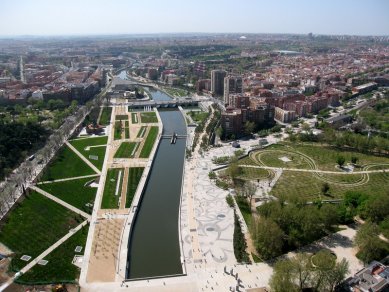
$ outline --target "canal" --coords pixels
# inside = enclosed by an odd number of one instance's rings
[[[128,244],[127,269],[126,278],[131,279],[177,275],[183,273],[180,257],[179,234],[179,212],[182,180],[186,146],[186,139],[178,139],[176,144],[170,144],[170,139],[161,139],[158,149],[154,158],[154,162],[140,202]],[[179,135],[186,135],[186,126],[182,114],[177,110],[160,110],[159,113],[164,127],[163,135],[171,135],[175,132]],[[158,90],[148,89],[154,100],[170,100],[169,96]]]

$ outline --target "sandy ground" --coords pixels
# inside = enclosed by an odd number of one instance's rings
[[[115,275],[117,264],[118,249],[120,244],[120,239],[124,222],[124,219],[100,219],[97,223],[94,236],[91,256],[89,262],[89,267],[87,279],[88,282],[110,282],[115,280]]]

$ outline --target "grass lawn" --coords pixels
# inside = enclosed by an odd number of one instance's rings
[[[386,166],[379,165],[369,168],[369,170],[389,168],[389,158],[348,151],[341,151],[331,147],[323,146],[319,144],[302,144],[294,145],[287,143],[285,145],[281,144],[273,145],[252,154],[257,162],[248,157],[239,161],[240,164],[252,165],[254,163],[259,164],[258,159],[266,166],[306,169],[312,169],[314,166],[312,160],[316,165],[317,169],[335,171],[339,172],[339,174],[318,174],[288,171],[284,171],[282,175],[270,193],[275,196],[287,195],[295,195],[309,200],[342,198],[345,192],[349,190],[361,191],[369,195],[383,193],[388,188],[382,187],[388,185],[389,179],[389,174],[385,173],[376,173],[367,175],[359,174],[357,172],[363,168],[355,168],[353,174],[344,174],[336,167],[336,159],[340,154],[346,158],[346,163],[350,162],[352,155],[358,158],[358,165],[367,165],[372,163],[387,164]],[[321,195],[321,188],[326,181],[330,187],[329,195]],[[288,162],[284,162],[278,158],[284,156],[292,160]],[[242,168],[246,173],[248,169]],[[253,174],[248,174],[249,178]]]
[[[361,153],[350,151],[343,151],[332,147],[322,146],[319,144],[298,144],[294,145],[290,144],[283,145],[277,144],[279,145],[272,145],[261,151],[262,152],[266,152],[267,149],[272,150],[286,150],[297,151],[302,153],[308,156],[316,162],[318,169],[323,170],[337,171],[339,170],[335,167],[337,163],[336,160],[339,155],[344,156],[346,160],[346,164],[351,162],[351,156],[356,156],[358,159],[357,165],[363,165],[373,163],[384,163],[389,164],[389,158],[384,157],[380,156],[368,155]],[[277,153],[273,156],[273,160],[281,155]],[[284,167],[289,167],[290,162],[286,162]],[[355,171],[361,170],[360,168],[356,168]],[[273,166],[272,164],[267,166]],[[281,163],[283,162],[279,160]]]
[[[51,283],[75,282],[79,277],[80,269],[72,263],[72,261],[75,255],[83,255],[86,243],[89,225],[86,225],[68,239],[43,259],[49,262],[44,266],[40,265],[36,265],[30,270],[15,281],[18,283],[24,284]],[[81,246],[83,250],[79,253],[75,252],[76,246]]]
[[[100,118],[99,124],[102,125],[109,125],[110,123],[112,111],[112,107],[104,107],[101,115]]]
[[[138,116],[137,113],[131,113],[131,116],[132,124],[135,124],[139,122],[138,120]]]
[[[142,126],[139,131],[137,135],[137,138],[143,138],[146,132],[147,128],[147,126]]]
[[[129,168],[129,172],[127,190],[126,199],[126,203],[125,208],[130,208],[137,188],[140,180],[142,176],[144,168],[142,167],[135,167],[133,168]]]
[[[274,167],[284,167],[288,168],[307,169],[311,169],[309,162],[306,157],[297,153],[288,152],[281,150],[271,150],[269,149],[256,155],[256,159],[259,159],[264,165]],[[286,158],[290,160],[290,161],[285,162],[280,158]]]
[[[249,157],[245,157],[243,158],[238,161],[239,165],[258,165],[258,163],[257,163],[252,159]]]
[[[16,253],[12,261],[10,269],[16,272],[29,263],[19,259],[23,255],[28,255],[32,257],[30,261],[36,257],[66,234],[73,228],[84,220],[83,218],[62,206],[36,192],[32,192],[29,196],[25,198],[17,208],[13,210],[3,226],[1,226],[0,241]]]
[[[347,175],[325,174],[324,178],[332,180],[328,183],[330,187],[329,196],[325,196],[321,195],[321,188],[325,181],[320,179],[312,173],[305,173],[288,171],[284,171],[280,178],[270,193],[275,196],[286,195],[286,196],[291,195],[297,196],[309,200],[314,200],[319,198],[326,199],[342,198],[345,192],[351,190],[356,191],[360,191],[369,195],[377,195],[388,191],[383,186],[388,185],[389,179],[389,173],[379,173],[369,174],[369,180],[367,183],[360,185],[353,185],[352,182],[356,182],[361,179],[361,175],[357,174]],[[348,182],[351,184],[337,184],[332,182]]]
[[[130,136],[129,121],[125,121],[125,139],[129,139],[130,137]]]
[[[79,157],[68,147],[64,145],[58,152],[46,169],[45,169],[41,179],[39,180],[43,181],[74,177],[95,174],[95,172]]]
[[[158,119],[155,112],[142,112],[140,113],[141,119],[141,123],[158,123]]]
[[[37,186],[42,189],[75,207],[86,212],[87,213],[91,214],[93,207],[87,207],[86,204],[91,204],[93,205],[97,189],[93,187],[85,186],[86,183],[96,179],[92,177],[90,178],[85,178],[81,179],[58,182],[43,184]]]
[[[256,168],[241,167],[242,172],[238,177],[238,178],[251,180],[262,179],[266,179],[271,177],[271,172],[268,171],[268,170]]]
[[[122,127],[122,123],[121,121],[117,121],[115,122],[114,131],[114,140],[120,140],[122,137],[122,133],[124,130],[123,125]]]
[[[142,149],[139,157],[142,158],[148,158],[150,154],[156,139],[158,134],[158,127],[156,126],[152,126],[149,131],[148,136],[147,136]]]
[[[164,89],[169,95],[176,96],[180,97],[187,96],[187,91],[183,89],[178,88],[164,87]]]
[[[122,142],[120,146],[116,152],[114,158],[127,158],[134,157],[134,155],[130,155],[133,153],[133,150],[135,155],[136,150],[134,151],[137,147],[136,147],[138,143],[136,142]]]
[[[195,122],[200,123],[202,122],[208,117],[209,113],[201,111],[189,111],[188,114]]]
[[[281,167],[308,169],[312,169],[309,159],[295,152],[299,152],[308,156],[314,161],[319,170],[341,171],[336,167],[336,160],[339,155],[346,157],[346,164],[350,162],[352,156],[356,156],[358,159],[358,165],[363,165],[373,163],[382,163],[389,164],[389,159],[384,157],[363,154],[351,151],[342,151],[338,149],[319,145],[304,144],[292,145],[287,144],[285,145],[278,144],[276,145],[272,145],[263,150],[258,151],[254,153],[255,157],[260,159],[266,166]],[[289,162],[284,162],[278,158],[283,157],[284,156],[292,160]],[[240,164],[250,164],[249,159],[245,158]],[[355,168],[354,172],[362,169],[360,168]],[[388,168],[389,166],[384,167]]]
[[[119,121],[128,120],[128,115],[116,115],[115,117],[115,121]]]
[[[124,173],[124,169],[122,168],[110,168],[112,169],[108,169],[104,189],[102,201],[101,205],[101,209],[117,209],[119,206],[119,201],[120,195],[122,188],[122,184]],[[118,193],[115,197],[115,195],[119,173],[121,171]]]
[[[89,148],[89,150],[84,149],[89,146],[106,145],[107,143],[108,137],[106,136],[102,136],[100,137],[94,137],[85,139],[73,140],[69,142],[86,158],[94,165],[99,169],[102,170],[102,166],[103,166],[106,149],[106,146]],[[93,156],[97,156],[99,160],[94,160],[89,157],[90,155]]]

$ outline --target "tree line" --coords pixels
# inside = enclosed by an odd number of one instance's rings
[[[5,176],[9,175],[15,167],[25,159],[38,148],[42,146],[49,134],[48,130],[39,124],[30,122],[23,124],[18,122],[10,123],[5,123],[0,120],[0,180],[3,180]]]
[[[34,179],[37,175],[37,170],[40,164],[47,165],[48,163],[63,144],[65,140],[69,138],[77,127],[84,119],[86,115],[90,112],[92,108],[98,107],[101,105],[103,98],[103,92],[95,98],[87,103],[83,106],[77,107],[73,114],[63,119],[60,127],[49,136],[47,131],[46,138],[39,141],[41,147],[44,142],[44,146],[35,152],[35,158],[32,160],[25,160],[8,176],[6,181],[0,186],[0,218],[4,216],[9,211],[20,196],[26,192],[26,181]],[[25,131],[30,130],[26,123]],[[14,123],[7,123],[7,125],[11,125]],[[22,137],[21,141],[26,141]],[[0,154],[3,154],[3,150],[1,150]],[[37,143],[36,146],[39,148]]]
[[[350,149],[358,151],[358,152],[376,154],[385,154],[389,153],[389,140],[383,137],[377,136],[363,135],[358,133],[337,131],[329,127],[323,127],[323,133],[318,135],[313,134],[312,131],[305,131],[298,134],[289,133],[289,140],[293,142],[299,141],[304,142],[318,142],[323,143],[342,149],[350,150]]]

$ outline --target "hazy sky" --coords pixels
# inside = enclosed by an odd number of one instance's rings
[[[389,0],[208,0],[67,0],[0,0],[0,35],[64,35],[104,34],[158,33],[177,32],[236,32],[259,33],[293,33],[338,34],[377,35],[389,35]]]

